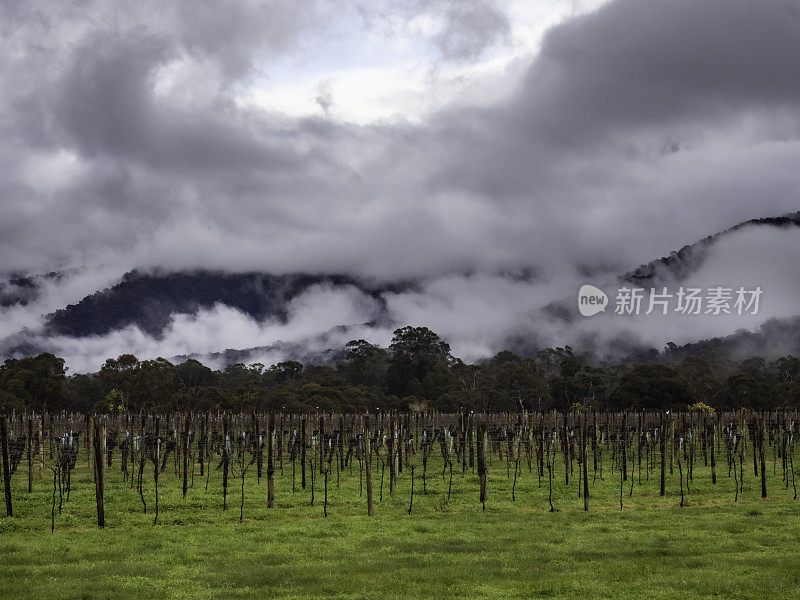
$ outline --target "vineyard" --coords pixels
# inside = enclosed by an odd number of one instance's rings
[[[574,413],[519,413],[237,414],[216,412],[196,414],[13,414],[0,418],[6,519],[0,519],[0,553],[5,556],[0,583],[4,595],[23,597],[31,584],[46,597],[129,597],[188,597],[228,597],[223,582],[239,588],[243,577],[252,591],[272,586],[274,596],[372,597],[370,591],[395,582],[417,598],[437,590],[461,597],[494,595],[492,583],[504,586],[508,597],[525,596],[537,589],[573,597],[609,586],[609,594],[623,596],[636,589],[650,598],[656,596],[648,578],[688,560],[686,576],[709,595],[756,597],[765,584],[787,589],[797,585],[797,565],[780,558],[800,540],[795,459],[796,412]],[[731,561],[719,575],[702,575],[727,551]],[[623,591],[613,586],[620,578],[631,582]]]

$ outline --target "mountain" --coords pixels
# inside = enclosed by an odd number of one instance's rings
[[[770,319],[763,323],[757,331],[741,330],[727,336],[706,339],[666,349],[661,359],[662,362],[676,362],[684,359],[689,356],[707,352],[712,352],[725,355],[737,360],[742,360],[750,357],[759,356],[768,360],[772,360],[787,355],[800,356],[800,317],[784,319]]]
[[[260,346],[243,349],[226,349],[222,351],[205,354],[192,353],[173,356],[168,359],[176,365],[189,359],[195,359],[207,365],[223,367],[235,363],[252,364],[258,362],[267,365],[275,363],[281,360],[295,360],[303,364],[323,365],[332,366],[346,358],[346,352],[344,347],[340,342],[343,333],[347,338],[348,327],[338,327],[318,335],[295,342],[278,342],[265,346]]]
[[[784,229],[789,228],[800,228],[800,211],[778,217],[753,219],[738,224],[728,229],[705,238],[695,243],[685,246],[669,255],[642,265],[621,277],[625,281],[643,287],[649,287],[671,282],[679,282],[699,269],[702,265],[711,247],[725,237],[749,227],[760,226],[767,226]]]
[[[65,272],[51,272],[46,274],[35,275],[11,274],[6,281],[0,280],[0,307],[5,308],[16,306],[27,306],[39,299],[42,286],[49,281],[60,281],[64,276]]]
[[[748,220],[715,234],[706,237],[694,243],[686,245],[666,256],[641,265],[635,269],[613,278],[620,285],[632,285],[644,288],[669,286],[683,282],[702,269],[712,249],[735,234],[759,227],[769,227],[777,231],[795,229],[800,229],[800,211],[779,217],[761,218]],[[575,298],[571,296],[557,299],[545,305],[541,310],[548,318],[567,323],[581,319],[575,308]],[[580,270],[588,282],[603,276],[603,270],[584,268]],[[800,314],[800,304],[797,312]]]
[[[63,335],[77,337],[100,335],[132,325],[151,335],[159,336],[175,315],[190,315],[219,304],[226,305],[260,321],[271,317],[285,322],[289,303],[312,286],[325,285],[334,287],[353,286],[380,301],[382,291],[404,287],[405,283],[391,286],[373,286],[344,275],[317,275],[301,273],[278,275],[259,273],[236,274],[204,271],[142,273],[134,270],[124,275],[121,281],[112,287],[87,296],[77,303],[66,307],[46,316],[46,332],[50,335]]]

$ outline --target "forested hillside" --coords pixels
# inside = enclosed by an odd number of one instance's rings
[[[79,302],[56,311],[47,317],[46,326],[49,334],[79,337],[104,334],[131,324],[152,335],[159,335],[174,315],[195,313],[202,309],[208,309],[219,303],[231,307],[259,320],[267,318],[285,319],[289,302],[313,285],[356,286],[377,298],[381,288],[374,289],[348,276],[302,274],[274,275],[259,273],[226,273],[206,271],[159,273],[146,273],[132,271],[124,275],[121,282],[108,289],[99,291],[84,298]]]

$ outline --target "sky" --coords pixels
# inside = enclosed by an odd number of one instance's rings
[[[0,274],[81,267],[91,272],[29,311],[4,314],[4,329],[34,328],[41,312],[107,285],[131,268],[338,273],[379,281],[424,280],[421,294],[390,299],[397,317],[433,323],[462,339],[467,356],[489,353],[500,339],[494,330],[515,331],[531,309],[571,291],[585,271],[623,272],[744,220],[796,211],[800,157],[800,5],[785,0],[415,0],[155,2],[0,2]],[[741,280],[761,266],[735,267],[747,251],[732,249],[723,272],[732,268]],[[150,339],[142,351],[152,355],[168,348]],[[279,334],[288,339],[308,333],[300,327]],[[537,274],[537,285],[524,285],[520,274]],[[273,338],[256,322],[253,338]],[[230,323],[222,308],[213,322]],[[198,345],[187,333],[182,348]],[[342,311],[357,310],[363,298]]]

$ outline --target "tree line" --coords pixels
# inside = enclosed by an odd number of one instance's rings
[[[685,410],[688,406],[705,405],[722,410],[745,408],[757,410],[787,409],[800,407],[800,357],[785,356],[771,362],[757,356],[741,360],[725,350],[708,350],[670,362],[673,343],[649,362],[633,364],[595,363],[569,346],[544,349],[531,356],[521,356],[506,350],[473,365],[451,355],[450,346],[429,328],[408,326],[396,330],[388,349],[358,339],[347,342],[345,359],[332,366],[304,365],[296,361],[285,361],[272,365],[236,363],[217,371],[192,358],[176,365],[165,359],[141,360],[130,354],[108,359],[96,374],[68,374],[64,359],[50,353],[5,361],[0,368],[0,410],[67,411],[108,413],[121,412],[174,412],[220,410],[239,412],[279,411],[296,413],[320,411],[354,413],[369,410],[382,410],[458,412],[464,410],[486,412],[598,410]]]

